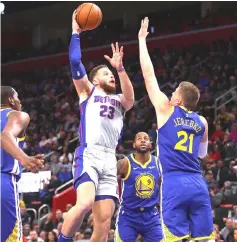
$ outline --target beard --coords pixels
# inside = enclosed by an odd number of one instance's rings
[[[116,87],[114,86],[112,86],[106,83],[104,83],[99,86],[108,94],[115,94],[116,92]]]
[[[136,147],[136,149],[137,153],[144,154],[150,151],[150,148],[149,147],[145,148]]]

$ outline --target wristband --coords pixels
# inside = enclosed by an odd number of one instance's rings
[[[117,69],[117,72],[121,72],[125,71],[125,68],[123,66],[121,69]]]

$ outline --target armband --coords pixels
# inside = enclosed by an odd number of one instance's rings
[[[198,157],[202,158],[201,159],[205,157],[207,155],[208,145],[208,141],[202,143],[200,143],[198,153]]]

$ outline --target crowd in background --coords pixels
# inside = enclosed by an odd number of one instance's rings
[[[148,38],[158,36],[202,29],[220,26],[220,22],[223,25],[233,24],[237,22],[237,12],[235,7],[233,7],[233,2],[230,4],[227,2],[213,13],[211,10],[207,9],[204,17],[201,16],[200,3],[197,3],[190,6],[186,6],[179,9],[167,10],[160,12],[155,12],[148,14],[150,19],[151,29]],[[113,41],[123,42],[137,39],[137,35],[138,29],[131,27],[125,17],[117,20],[103,21],[99,27],[92,31],[83,32],[83,37],[81,41],[83,49],[84,48],[109,44]],[[49,41],[39,48],[35,48],[26,44],[21,43],[21,45],[14,47],[15,46],[2,45],[2,61],[3,63],[15,60],[26,58],[59,53],[68,51],[68,41],[64,41],[59,37],[56,38],[47,40]],[[71,28],[68,28],[68,35],[66,39],[70,40],[71,34]],[[138,19],[142,19],[145,15],[141,15]],[[138,20],[138,28],[140,22]],[[110,34],[108,36],[108,29]]]
[[[208,119],[209,129],[209,145],[208,156],[200,161],[210,194],[213,210],[213,217],[216,233],[216,241],[237,242],[237,207],[231,205],[237,205],[237,94],[234,90],[220,100],[223,104],[231,98],[233,100],[221,106],[215,116],[215,99],[237,85],[237,41],[231,37],[227,42],[218,40],[209,45],[201,43],[188,48],[173,49],[168,47],[164,54],[158,49],[153,49],[151,53],[152,60],[160,87],[169,97],[182,80],[190,80],[199,87],[201,94],[200,101],[197,112]],[[13,86],[19,94],[25,111],[30,114],[31,121],[27,131],[27,137],[24,149],[27,154],[32,155],[37,153],[52,154],[47,156],[44,170],[51,170],[52,177],[49,183],[45,183],[43,188],[38,195],[39,200],[50,205],[56,188],[72,179],[72,166],[74,149],[80,142],[77,137],[80,114],[79,109],[79,103],[76,92],[72,84],[69,66],[62,66],[61,69],[46,69],[23,73],[3,73],[3,82]],[[135,134],[140,131],[147,131],[153,143],[153,149],[155,149],[157,127],[154,110],[146,92],[143,78],[140,68],[138,56],[126,59],[124,64],[134,86],[136,102],[134,106],[126,115],[124,122],[124,132],[117,149],[117,154],[127,154],[132,152],[132,145]],[[61,229],[64,215],[60,209],[56,211],[56,221],[52,220],[54,215],[50,212],[41,224],[33,220],[25,209],[31,205],[29,200],[26,205],[22,200],[21,207],[24,239],[29,242],[46,242],[57,241],[57,237]],[[88,241],[93,231],[93,215],[88,213],[81,228],[75,236],[74,241]],[[115,214],[109,235],[109,242],[113,241],[116,213]],[[93,62],[84,63],[88,72],[96,65],[101,63]],[[67,204],[66,212],[70,209],[71,205]],[[119,83],[116,89],[120,90]]]

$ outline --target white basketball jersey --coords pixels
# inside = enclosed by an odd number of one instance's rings
[[[123,109],[121,103],[121,99],[119,95],[111,94],[107,94],[100,89],[94,87],[89,97],[84,101],[80,105],[80,113],[81,117],[79,129],[80,144],[82,145],[86,144],[88,146],[97,145],[113,149],[116,149],[117,144],[120,137],[123,125]]]

